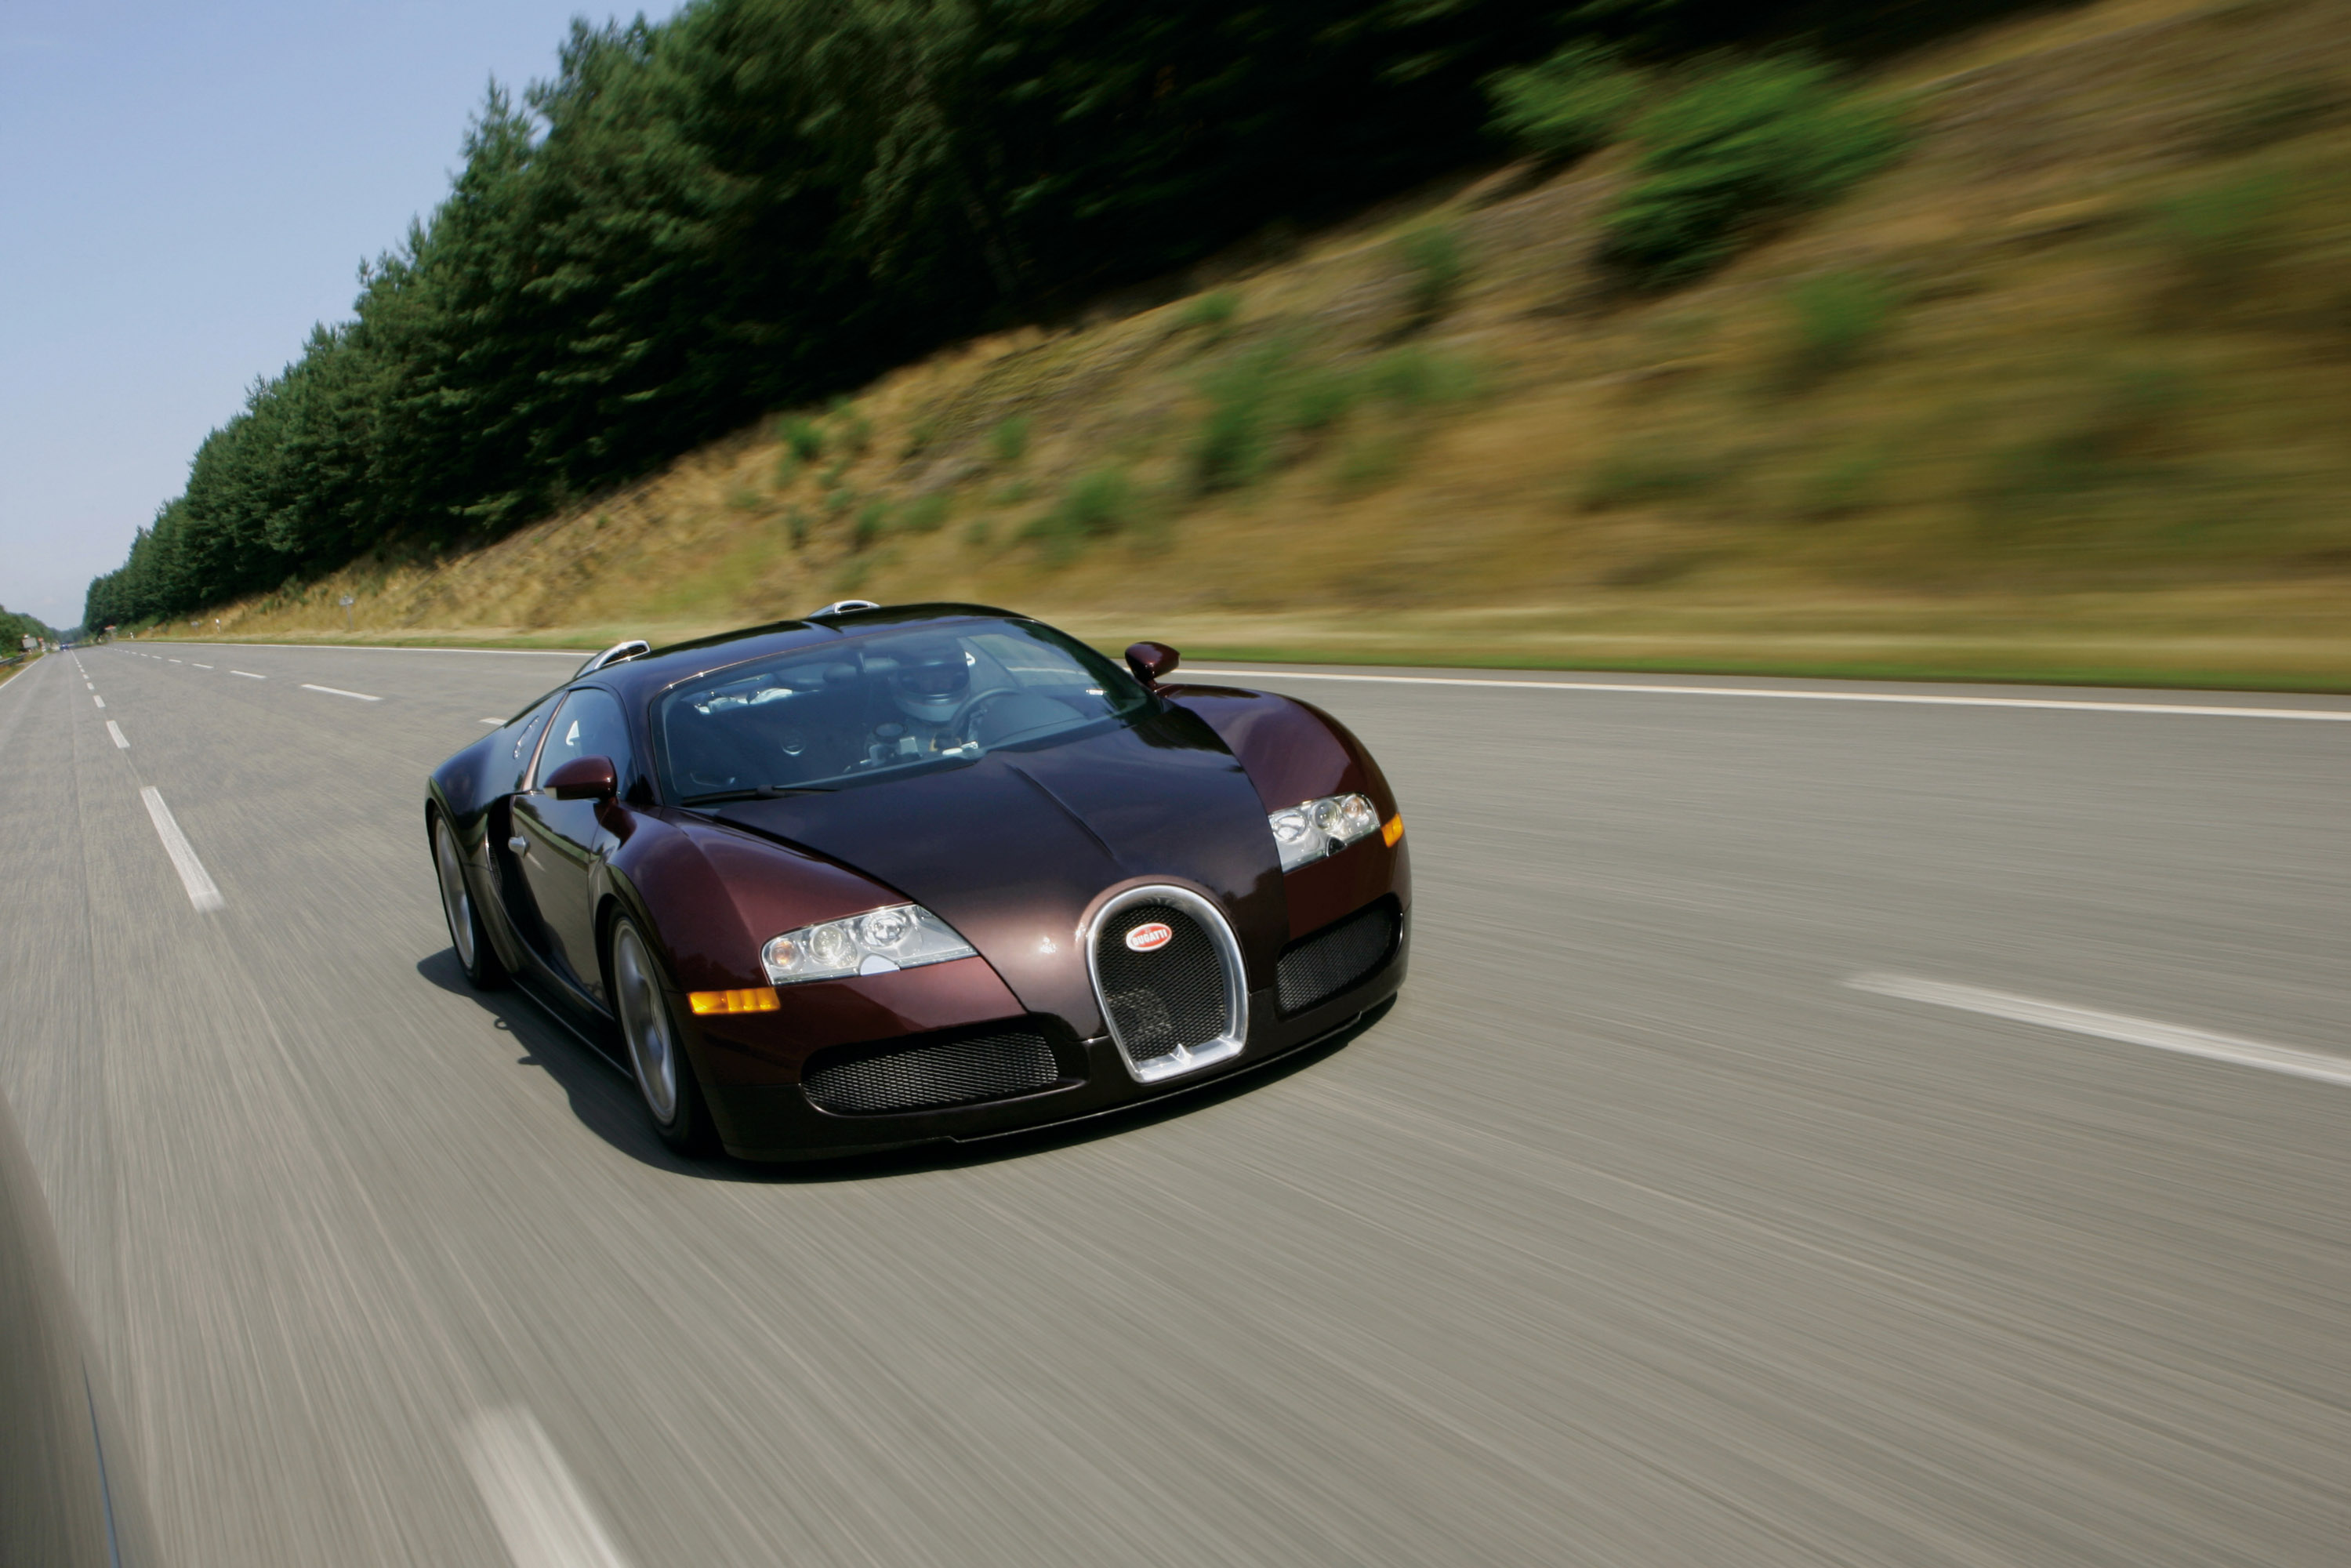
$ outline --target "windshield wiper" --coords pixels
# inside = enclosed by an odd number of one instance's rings
[[[769,800],[807,793],[830,792],[826,788],[812,786],[787,787],[763,786],[705,793],[684,798],[678,803],[684,807],[755,800]]]

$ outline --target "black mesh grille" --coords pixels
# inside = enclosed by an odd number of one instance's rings
[[[1354,985],[1379,967],[1395,948],[1400,920],[1395,904],[1385,901],[1344,918],[1301,941],[1280,957],[1277,969],[1277,1000],[1284,1014],[1301,1012]]]
[[[847,1113],[903,1112],[979,1102],[1041,1090],[1056,1082],[1061,1075],[1054,1053],[1040,1034],[1008,1032],[890,1051],[819,1068],[803,1075],[802,1085],[811,1102],[824,1110]]]
[[[1096,963],[1103,1005],[1130,1058],[1138,1064],[1172,1054],[1179,1045],[1196,1049],[1224,1035],[1230,1019],[1224,968],[1214,937],[1191,915],[1169,904],[1144,903],[1123,908],[1105,922],[1097,938]],[[1164,923],[1172,933],[1165,944],[1145,952],[1134,951],[1125,943],[1128,933],[1153,922]]]

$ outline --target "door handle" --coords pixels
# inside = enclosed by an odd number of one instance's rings
[[[513,835],[507,840],[507,844],[510,852],[518,855],[526,852],[530,845],[527,837],[520,835]]]

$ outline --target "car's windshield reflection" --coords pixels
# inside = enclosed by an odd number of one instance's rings
[[[689,806],[820,791],[969,764],[998,747],[1050,743],[1130,716],[1148,703],[1147,694],[1127,673],[1097,653],[1034,623],[977,620],[966,624],[877,632],[720,671],[674,688],[659,698],[655,716],[666,798]]]

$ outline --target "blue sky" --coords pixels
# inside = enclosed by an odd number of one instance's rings
[[[0,13],[0,601],[62,626],[78,622],[88,579],[120,563],[134,531],[179,489],[198,441],[239,408],[246,387],[295,356],[313,322],[349,315],[359,261],[392,246],[442,195],[468,117],[491,77],[516,86],[549,74],[573,14],[607,15],[577,0],[403,0],[371,5],[331,0],[156,3],[151,0],[6,0]]]

